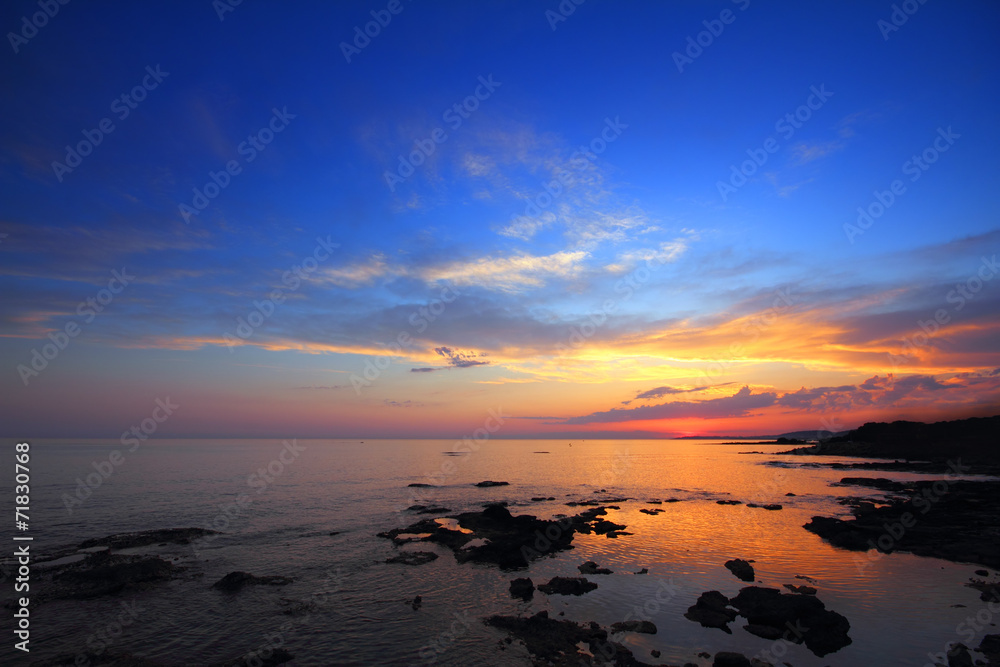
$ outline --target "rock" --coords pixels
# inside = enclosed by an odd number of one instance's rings
[[[815,516],[803,527],[825,539],[835,546],[845,549],[859,551],[867,551],[870,547],[869,542],[873,543],[879,537],[879,533],[863,530],[856,522],[826,517]]]
[[[746,582],[753,582],[755,578],[755,571],[748,561],[740,559],[734,559],[726,562],[724,565],[728,569],[738,578]]]
[[[713,667],[751,667],[751,661],[742,654],[734,652],[723,651],[717,653],[713,661]]]
[[[333,531],[329,533],[329,536],[335,536],[341,534],[341,531]]]
[[[780,504],[766,504],[762,506],[763,509],[768,510],[774,511],[777,510],[782,510],[783,506]]]
[[[650,634],[657,634],[657,629],[655,624],[647,620],[631,620],[629,621],[612,623],[611,630],[616,633],[623,632],[632,632]]]
[[[525,601],[532,599],[535,588],[530,578],[516,578],[510,582],[509,593],[512,598],[519,598]]]
[[[551,501],[556,499],[553,497],[532,497],[531,500],[532,502]]]
[[[192,527],[187,528],[160,529],[130,533],[116,534],[102,538],[90,539],[80,543],[78,549],[86,549],[98,546],[105,546],[115,549],[125,549],[161,543],[189,544],[195,539],[210,535],[222,534],[217,531]]]
[[[607,534],[613,532],[620,532],[628,526],[619,524],[606,520],[601,519],[594,523],[593,527],[593,531],[598,534]]]
[[[797,494],[790,492],[788,492],[784,495],[787,497],[796,497]]]
[[[509,482],[503,481],[497,481],[485,480],[487,481],[482,481],[475,484],[476,487],[490,487],[505,486],[509,485]]]
[[[989,575],[988,571],[983,569],[979,569],[975,571],[976,575],[984,577]]]
[[[652,509],[641,508],[639,512],[654,516],[661,513],[665,510],[656,508]]]
[[[549,582],[538,586],[538,590],[548,595],[582,595],[590,591],[598,588],[598,585],[582,577],[563,577],[557,576],[552,578]]]
[[[404,551],[397,555],[389,558],[384,561],[387,563],[397,563],[415,566],[425,564],[433,561],[438,558],[438,554],[433,552],[419,551]]]
[[[418,610],[422,605],[422,596],[418,595],[411,601],[408,601],[414,611]]]
[[[721,629],[730,634],[731,630],[727,625],[737,617],[737,612],[728,608],[729,600],[720,591],[709,591],[700,595],[695,605],[691,606],[684,615],[688,619],[699,623],[704,627]]]
[[[435,485],[430,484],[426,483],[410,483],[407,488],[435,488]]]
[[[610,574],[614,573],[610,569],[598,567],[596,562],[592,561],[588,561],[578,566],[578,570],[584,575]]]
[[[811,586],[806,585],[802,585],[784,584],[784,587],[791,591],[795,593],[807,595],[817,595],[817,589]]]
[[[234,571],[226,575],[221,579],[211,586],[225,592],[236,592],[248,585],[286,585],[292,583],[292,579],[281,576],[268,576],[258,577],[242,571]]]
[[[634,574],[638,575],[643,574],[647,574],[648,572],[648,568],[643,567],[640,571],[635,572]]]
[[[763,631],[759,626],[766,626],[782,632],[782,636],[795,643],[804,643],[815,655],[822,657],[852,643],[847,633],[851,627],[846,618],[839,614],[825,609],[825,605],[816,596],[783,594],[777,589],[752,586],[744,588],[729,602],[749,621],[748,629],[752,627],[759,632]],[[803,628],[801,635],[788,628]]]
[[[650,651],[650,655],[655,658],[659,658],[661,654],[662,653],[658,650],[654,649]]]
[[[602,651],[607,645],[607,632],[603,630],[594,622],[585,627],[571,621],[550,619],[546,611],[541,611],[529,618],[495,615],[486,618],[484,622],[488,625],[505,631],[522,641],[533,659],[532,664],[547,664],[570,665],[588,658],[587,653],[581,652],[579,644],[589,647],[589,655],[603,655]]]
[[[960,642],[951,647],[947,654],[948,660],[948,667],[974,667],[974,663],[967,647]]]
[[[977,650],[985,655],[990,662],[987,664],[1000,664],[1000,634],[990,634],[983,637],[979,645]]]
[[[89,555],[81,561],[54,568],[51,583],[42,587],[42,593],[35,597],[43,599],[84,599],[113,594],[129,589],[143,589],[151,584],[172,579],[181,569],[169,562],[157,557],[133,555],[113,555],[105,550]]]

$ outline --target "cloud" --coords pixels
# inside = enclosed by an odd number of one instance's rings
[[[393,273],[398,273],[398,270],[391,269],[386,263],[384,254],[375,254],[366,261],[343,267],[334,267],[321,270],[319,274],[321,279],[338,286],[348,288],[370,284],[378,278]]]
[[[714,419],[719,418],[748,416],[751,410],[769,407],[775,404],[778,396],[773,392],[753,393],[748,386],[745,386],[731,396],[697,402],[679,401],[650,406],[622,409],[615,408],[608,411],[598,412],[583,416],[570,418],[564,421],[565,424],[605,423],[688,418]]]
[[[582,270],[582,261],[589,256],[585,251],[562,251],[546,256],[536,256],[525,253],[504,257],[485,257],[470,261],[462,261],[421,269],[421,277],[427,282],[449,282],[456,285],[473,285],[508,292],[518,292],[530,287],[543,287],[546,279],[574,277]]]
[[[491,362],[478,360],[476,357],[485,357],[487,353],[462,352],[446,347],[439,347],[434,349],[437,354],[447,359],[449,364],[454,367],[462,368],[480,365],[487,365]]]
[[[827,156],[840,150],[845,146],[843,141],[835,140],[835,141],[813,144],[809,144],[801,142],[791,147],[793,164],[802,165]]]
[[[383,404],[388,407],[397,408],[424,407],[423,403],[410,400],[406,400],[401,402],[396,400],[384,399]]]
[[[683,388],[679,388],[664,386],[658,387],[653,389],[638,393],[635,398],[637,400],[647,400],[661,398],[664,396],[685,393],[706,391],[714,386],[726,386],[724,385],[707,385],[701,387]]]
[[[410,372],[418,373],[422,373],[433,372],[442,369],[431,367],[423,367],[419,368],[411,368]]]

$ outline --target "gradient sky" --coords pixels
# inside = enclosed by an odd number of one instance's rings
[[[505,416],[495,436],[774,433],[800,429],[851,428],[871,420],[956,418],[1000,413],[999,123],[1000,6],[990,1],[926,2],[895,29],[891,2],[585,2],[561,17],[558,2],[216,2],[68,3],[36,30],[25,25],[40,6],[19,0],[0,9],[3,32],[0,216],[0,422],[7,437],[114,437],[152,415],[158,398],[178,405],[155,432],[162,436],[459,437],[483,426],[493,409]],[[352,44],[374,15],[388,23]],[[753,156],[745,183],[730,176]],[[66,153],[84,141],[80,161]],[[859,206],[874,214],[858,226]]]

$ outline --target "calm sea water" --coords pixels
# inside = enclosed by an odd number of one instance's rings
[[[780,451],[780,445],[722,446],[709,441],[490,440],[469,456],[444,456],[457,445],[452,440],[299,440],[294,457],[280,440],[156,440],[124,454],[125,460],[86,500],[67,511],[64,497],[120,444],[113,441],[37,441],[32,441],[32,530],[35,554],[119,532],[190,526],[224,528],[225,535],[198,549],[177,545],[147,548],[187,568],[181,578],[146,591],[84,601],[51,601],[32,612],[32,660],[82,651],[101,636],[110,637],[109,651],[132,653],[174,665],[195,665],[246,655],[280,642],[295,655],[294,665],[414,665],[430,663],[445,665],[529,665],[528,654],[479,621],[489,613],[528,614],[545,608],[568,619],[612,624],[629,614],[654,620],[659,633],[624,637],[638,659],[654,663],[649,650],[659,649],[661,662],[711,664],[696,657],[700,651],[737,650],[751,657],[763,651],[794,665],[923,665],[948,642],[959,641],[956,626],[984,607],[976,591],[963,586],[976,567],[898,553],[860,565],[857,554],[834,549],[801,527],[812,515],[847,515],[838,496],[879,493],[829,486],[850,472],[800,466],[837,459],[742,455],[747,450]],[[508,501],[514,514],[529,513],[546,518],[580,511],[565,502],[605,496],[598,491],[633,498],[605,518],[627,525],[631,536],[576,535],[573,550],[534,562],[525,573],[504,573],[492,566],[456,564],[449,551],[427,544],[415,548],[438,551],[442,558],[418,567],[383,563],[397,549],[375,533],[422,519],[402,509],[413,503],[443,505],[457,512],[479,509],[485,501]],[[827,607],[849,618],[853,645],[820,659],[803,647],[771,642],[744,632],[738,619],[730,636],[682,618],[701,592],[716,589],[732,597],[745,585],[722,566],[734,557],[753,559],[761,585],[803,584],[796,574],[810,577]],[[537,583],[556,575],[578,576],[576,565],[592,559],[615,574],[589,577],[601,587],[579,598],[537,594],[529,604],[510,599],[507,589],[510,578],[529,575]],[[248,587],[234,597],[211,589],[211,584],[232,570],[294,578],[292,585]],[[783,503],[782,512],[716,504],[716,499]],[[648,499],[681,498],[655,517],[638,512]],[[0,650],[3,664],[27,664],[8,640]],[[511,486],[478,489],[472,484],[486,479],[509,481]],[[119,633],[123,602],[137,606]],[[435,489],[409,489],[411,482],[438,483]],[[416,612],[406,601],[421,595],[424,603]],[[893,479],[915,479],[920,475],[877,473]],[[242,495],[245,506],[237,516],[232,509]],[[3,480],[4,497],[11,498],[10,480]],[[530,502],[536,496],[555,497],[554,501]],[[267,479],[253,475],[270,466]]]

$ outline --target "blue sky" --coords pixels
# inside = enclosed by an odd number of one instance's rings
[[[892,3],[587,2],[552,26],[558,2],[420,3],[336,3],[243,3],[220,15],[211,1],[63,7],[26,41],[8,37],[3,74],[2,176],[0,349],[5,361],[3,422],[19,433],[112,436],[168,393],[187,405],[163,429],[176,435],[451,435],[476,426],[487,408],[503,404],[515,412],[509,435],[563,432],[656,387],[700,388],[683,401],[723,400],[724,414],[656,399],[625,430],[661,433],[806,428],[833,415],[849,425],[874,418],[991,414],[997,406],[997,284],[987,280],[960,311],[946,299],[956,284],[972,277],[997,248],[998,9],[992,2],[925,3],[896,30],[884,34],[878,22],[891,20]],[[805,388],[859,387],[890,372],[913,376],[912,391],[866,395],[828,391],[807,408],[781,409],[780,396]],[[89,323],[77,308],[124,268],[136,277]],[[949,309],[949,321],[901,365],[887,362],[938,308]],[[69,322],[81,322],[82,331],[36,374],[20,369]],[[115,126],[70,173],[52,167],[107,118]],[[240,323],[276,289],[286,298],[238,346],[229,345]],[[905,188],[867,230],[844,231],[897,179]],[[204,210],[186,220],[180,212],[229,163],[236,166]],[[767,157],[742,186],[722,197],[718,188],[749,153]],[[14,1],[0,12],[5,32],[20,33],[39,5]],[[348,62],[343,48],[373,16],[392,17]],[[385,175],[421,145],[435,150],[391,189]],[[281,128],[260,151],[245,147],[277,114]],[[700,35],[705,47],[679,71],[676,56]],[[906,163],[926,151],[935,158],[915,181]],[[792,133],[775,124],[796,111],[809,115]],[[125,118],[118,98],[146,80]],[[282,275],[317,258],[295,287]],[[593,334],[574,346],[573,331],[597,321]],[[795,295],[779,309],[772,304],[782,288]],[[775,395],[774,403],[740,403],[749,396]],[[413,313],[433,305],[442,311],[432,320]],[[402,333],[413,342],[390,351]],[[363,369],[379,360],[374,381]]]

